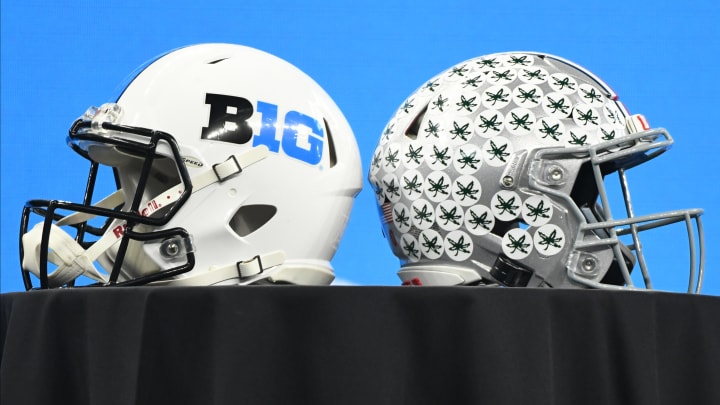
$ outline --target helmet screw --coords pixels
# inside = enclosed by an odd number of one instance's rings
[[[590,273],[594,271],[596,266],[596,262],[594,258],[588,257],[587,257],[582,260],[581,265],[582,271],[586,273]]]
[[[504,178],[503,176],[502,182],[503,186],[508,187],[510,187],[514,185],[514,178],[511,176],[505,176]]]
[[[161,244],[160,251],[163,256],[167,258],[171,258],[177,256],[180,252],[180,247],[177,242],[176,238],[172,238],[165,241]]]
[[[557,166],[555,166],[550,169],[550,179],[555,182],[559,182],[563,177],[563,169]]]

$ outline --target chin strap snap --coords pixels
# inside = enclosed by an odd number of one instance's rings
[[[109,230],[86,250],[59,226],[80,224],[97,216],[86,212],[75,212],[50,225],[48,240],[48,262],[55,264],[57,268],[48,274],[48,288],[55,288],[69,283],[82,275],[105,284],[109,277],[97,270],[93,262],[122,238],[122,234],[114,230],[126,226],[126,221],[116,221]],[[224,162],[214,165],[212,169],[192,177],[193,193],[217,182],[221,182],[241,172],[246,167],[267,157],[269,153],[267,146],[261,145],[239,154],[232,155]],[[23,255],[22,268],[40,277],[41,275],[40,255],[43,236],[44,222],[40,222],[22,236]],[[159,209],[177,201],[184,190],[184,184],[178,184],[141,205],[140,215],[149,216]],[[119,189],[95,204],[94,207],[109,209],[117,207],[124,203],[123,189]],[[237,272],[241,272],[239,264]],[[269,262],[273,262],[271,256]],[[250,271],[248,267],[245,271]]]

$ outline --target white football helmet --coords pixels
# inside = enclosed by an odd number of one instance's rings
[[[256,49],[232,44],[201,44],[172,51],[150,63],[135,76],[116,101],[89,110],[71,126],[68,142],[72,149],[92,162],[87,191],[82,204],[50,200],[30,200],[23,210],[21,256],[25,288],[34,288],[32,273],[39,278],[41,289],[72,285],[79,276],[88,276],[100,285],[137,285],[146,283],[184,285],[253,284],[262,283],[329,284],[335,277],[330,262],[342,237],[354,199],[363,184],[358,147],[349,124],[335,103],[315,81],[286,61]],[[112,166],[118,190],[97,202],[91,197],[99,167]],[[39,214],[45,219],[29,230],[31,214]]]
[[[582,67],[556,56],[530,52],[492,54],[462,62],[432,78],[405,100],[385,128],[371,162],[369,180],[376,191],[382,225],[392,251],[402,261],[399,275],[405,285],[491,285],[569,288],[635,288],[630,272],[639,268],[647,289],[652,288],[639,233],[676,222],[685,223],[690,245],[690,280],[687,292],[699,292],[702,284],[704,253],[700,208],[641,216],[635,216],[624,172],[665,152],[674,141],[664,129],[651,129],[641,115],[630,115],[607,84]],[[625,218],[617,218],[612,214],[603,178],[617,172],[625,203]]]

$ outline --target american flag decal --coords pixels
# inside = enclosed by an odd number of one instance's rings
[[[390,202],[386,202],[382,204],[382,211],[383,221],[387,224],[392,224],[393,220],[392,209],[392,205]]]
[[[387,230],[388,234],[385,236],[389,239],[393,246],[398,246],[395,235],[393,231],[392,222],[393,224],[392,205],[389,201],[382,204],[382,219],[384,223],[388,225]]]

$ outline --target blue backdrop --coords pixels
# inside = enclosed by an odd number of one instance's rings
[[[123,79],[141,63],[167,50],[198,42],[232,42],[259,48],[295,64],[322,85],[344,112],[357,135],[365,173],[382,128],[404,98],[431,76],[463,60],[494,52],[518,50],[543,51],[568,58],[588,68],[610,84],[633,113],[643,113],[653,126],[666,127],[677,142],[670,152],[629,174],[636,214],[692,207],[706,208],[704,219],[708,252],[704,293],[720,295],[718,236],[719,197],[716,176],[718,170],[717,97],[720,93],[718,74],[720,35],[716,20],[720,10],[717,0],[686,2],[660,0],[631,2],[615,0],[598,2],[517,0],[512,2],[403,0],[331,1],[308,0],[300,2],[266,0],[259,2],[219,1],[194,2],[118,1],[27,1],[1,2],[1,108],[1,292],[22,290],[18,254],[18,229],[22,205],[28,198],[55,198],[79,201],[84,187],[87,164],[64,144],[68,126],[89,106],[111,101]],[[381,234],[372,192],[367,184],[357,199],[345,237],[333,263],[340,279],[363,285],[398,285],[397,263]],[[666,235],[646,241],[648,252],[653,244],[660,248],[650,256],[651,271],[661,288],[683,289],[687,282],[687,257],[669,248],[685,239]]]

